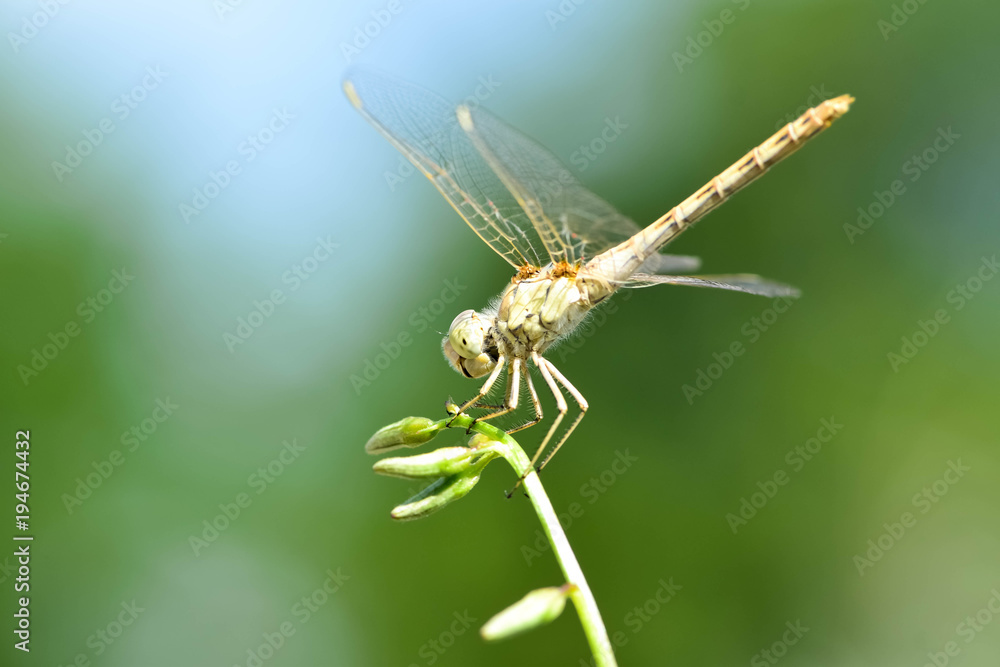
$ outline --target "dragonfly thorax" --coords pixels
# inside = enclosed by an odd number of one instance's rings
[[[592,308],[614,291],[605,283],[592,279],[581,273],[573,275],[560,275],[554,272],[543,272],[540,276],[511,283],[502,295],[496,317],[494,336],[500,351],[503,355],[528,359],[532,352],[542,353],[560,338],[572,332],[585,318]]]
[[[524,280],[514,280],[501,295],[498,307],[482,313],[471,310],[464,311],[455,318],[443,343],[443,353],[453,368],[467,377],[474,378],[485,376],[494,369],[500,357],[529,359],[533,352],[542,353],[560,338],[572,332],[585,318],[590,310],[613,291],[605,283],[580,274],[572,276],[557,276],[548,270],[541,274]]]

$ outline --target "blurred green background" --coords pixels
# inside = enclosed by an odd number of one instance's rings
[[[375,65],[459,101],[492,80],[486,106],[556,152],[585,184],[642,225],[655,219],[821,96],[852,93],[858,103],[830,130],[671,246],[671,251],[702,256],[706,272],[756,272],[800,286],[804,297],[775,318],[766,298],[677,287],[642,290],[616,300],[584,335],[548,354],[591,402],[590,415],[543,476],[556,509],[581,508],[567,530],[612,633],[622,632],[619,664],[959,665],[994,665],[1000,646],[999,591],[997,330],[1000,283],[989,263],[998,253],[997,8],[982,2],[637,2],[439,3],[5,2],[2,7],[0,229],[3,480],[13,478],[15,430],[31,429],[32,652],[13,650],[14,542],[0,550],[4,665],[584,665],[590,657],[573,610],[546,629],[489,646],[475,632],[491,615],[533,588],[562,582],[550,553],[531,554],[539,526],[525,498],[503,499],[513,474],[497,463],[467,498],[425,521],[395,525],[387,513],[417,486],[373,475],[362,445],[375,429],[407,415],[439,416],[445,398],[475,391],[441,359],[440,334],[459,310],[484,306],[511,274],[420,175],[399,176],[402,158],[349,107],[338,86],[348,62]],[[351,383],[403,332],[413,339],[369,384]],[[579,158],[611,118],[627,125],[593,160]],[[736,341],[746,350],[725,369],[711,367]],[[6,482],[3,524],[13,536],[13,488]],[[684,396],[701,372],[717,376],[702,395]],[[682,589],[663,606],[655,595],[670,580]],[[530,451],[544,433],[534,428],[519,436]],[[66,146],[97,144],[77,162]],[[612,464],[625,453],[636,461],[619,475]],[[460,293],[445,309],[436,301],[447,288]],[[874,217],[856,234],[859,207]]]

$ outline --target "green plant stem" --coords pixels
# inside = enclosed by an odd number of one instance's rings
[[[452,428],[468,428],[504,445],[498,449],[519,477],[530,471],[524,478],[523,485],[539,519],[566,580],[574,589],[570,596],[576,608],[584,631],[594,657],[596,667],[617,667],[613,650],[596,602],[554,509],[536,472],[530,469],[530,460],[517,442],[503,431],[486,423],[478,422],[473,424],[471,418],[464,414],[448,420]]]

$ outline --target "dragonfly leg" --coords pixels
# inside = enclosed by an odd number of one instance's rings
[[[556,418],[550,427],[546,435],[531,461],[530,468],[533,469],[539,458],[544,451],[568,411],[568,406],[558,385],[549,369],[547,360],[540,357],[537,353],[533,353],[533,360],[538,367],[549,388],[556,400],[558,413]]]
[[[535,465],[541,455],[545,450],[554,433],[555,433],[568,410],[568,406],[562,393],[547,365],[547,361],[536,352],[532,352],[532,360],[537,366],[556,401],[558,414],[549,429],[541,444],[536,451],[526,471],[518,480],[514,487],[506,494],[509,499],[523,481],[524,477],[535,469]]]
[[[470,409],[486,409],[497,410],[503,408],[503,404],[484,403],[480,402],[474,405],[470,406]]]
[[[510,367],[508,372],[506,397],[502,408],[489,414],[474,418],[466,432],[471,434],[471,427],[477,422],[495,418],[506,414],[516,409],[518,404],[522,363],[520,358],[514,358],[510,363]]]
[[[505,358],[501,355],[498,359],[497,364],[479,391],[476,396],[462,404],[457,410],[455,414],[456,417],[466,411],[489,393],[506,364]],[[455,417],[446,424],[450,427]]]
[[[529,428],[543,419],[543,413],[541,404],[529,373],[526,363],[522,370],[531,398],[535,417],[529,421],[506,432],[513,433]]]
[[[542,359],[557,381],[564,386],[580,406],[581,411],[566,431],[548,456],[542,462],[538,469],[539,473],[558,451],[567,440],[578,425],[588,410],[589,406],[586,400],[583,396],[549,360]]]

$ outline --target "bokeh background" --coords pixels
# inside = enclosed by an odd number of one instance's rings
[[[481,306],[503,288],[511,269],[470,232],[434,189],[348,106],[338,82],[350,63],[374,65],[460,101],[491,81],[482,103],[565,159],[578,178],[642,225],[652,221],[821,96],[852,93],[858,102],[833,128],[677,241],[670,251],[703,256],[707,272],[753,271],[800,286],[804,297],[776,316],[766,298],[676,287],[642,290],[615,301],[585,334],[549,355],[591,401],[591,414],[543,477],[558,511],[579,507],[567,530],[612,633],[621,632],[620,664],[924,665],[994,665],[998,653],[1000,576],[997,329],[1000,283],[989,263],[998,253],[997,9],[985,2],[437,2],[7,2],[1,6],[0,241],[3,473],[3,665],[584,665],[590,657],[573,610],[545,629],[493,646],[477,638],[478,625],[529,590],[562,581],[550,552],[532,553],[539,526],[525,498],[503,499],[513,474],[495,464],[470,496],[425,521],[396,525],[387,513],[417,486],[373,475],[362,445],[374,430],[406,415],[440,416],[445,398],[475,391],[440,358],[440,334],[459,310]],[[31,429],[31,655],[12,649],[14,433]],[[625,127],[591,159],[579,157],[616,120]],[[824,418],[840,426],[807,461],[795,448],[815,446]],[[384,368],[364,372],[403,333],[409,341]],[[710,368],[736,341],[746,350],[726,368]],[[716,375],[702,395],[684,394],[701,372]],[[294,631],[275,652],[259,649],[284,626]],[[84,140],[98,144],[77,162],[66,152]],[[670,582],[682,588],[662,606],[656,593]],[[858,207],[876,214],[857,234]],[[543,433],[520,434],[529,450]]]

